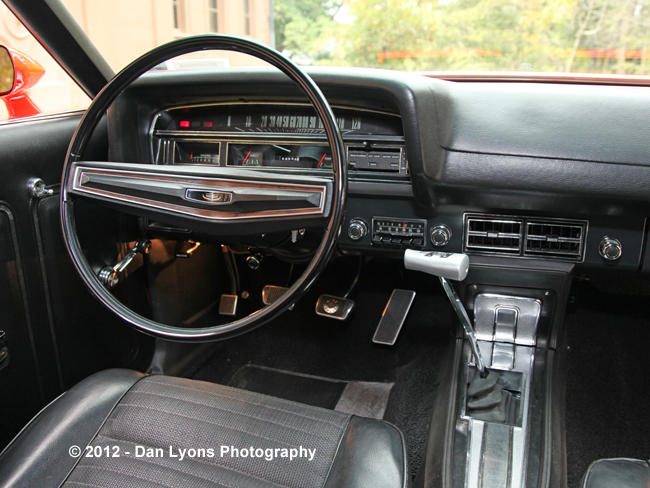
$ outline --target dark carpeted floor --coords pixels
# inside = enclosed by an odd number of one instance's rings
[[[619,457],[650,458],[650,415],[646,412],[650,406],[650,385],[646,364],[650,339],[650,315],[648,311],[648,298],[619,297],[601,294],[592,289],[586,289],[579,298],[577,311],[568,315],[566,324],[568,333],[567,412],[566,424],[568,477],[569,487],[578,487],[580,479],[590,463],[598,458]]]
[[[277,396],[277,392],[282,392],[282,398],[293,401],[329,409],[334,409],[342,394],[347,382],[328,379],[320,376],[297,374],[283,370],[248,364],[239,369],[230,380],[229,385],[238,388],[264,394]]]
[[[405,277],[399,269],[376,267],[377,271],[365,271],[355,298],[357,304],[353,316],[345,323],[317,316],[313,312],[317,294],[321,292],[334,292],[332,282],[346,282],[346,276],[338,273],[321,280],[317,290],[301,300],[294,311],[286,314],[272,323],[248,334],[216,345],[212,357],[194,374],[195,378],[225,384],[231,383],[236,372],[243,366],[250,363],[294,372],[350,381],[394,382],[384,418],[398,426],[405,434],[411,470],[413,477],[422,464],[437,385],[437,374],[446,351],[451,344],[451,318],[449,306],[438,290],[438,284],[432,279],[424,279],[411,275]],[[415,303],[395,347],[377,346],[370,341],[393,285],[402,283],[418,287]],[[282,398],[283,390],[272,392]],[[287,397],[296,393],[287,391]]]

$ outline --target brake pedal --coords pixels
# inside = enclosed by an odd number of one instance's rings
[[[415,298],[416,292],[412,290],[398,289],[394,289],[385,307],[371,342],[378,344],[393,346],[396,343],[397,339]]]
[[[275,285],[265,285],[262,291],[262,302],[267,306],[272,304],[280,298],[289,288]]]
[[[346,320],[352,311],[355,305],[354,301],[348,298],[341,297],[323,294],[317,300],[315,308],[315,313],[320,316],[326,317],[342,321]]]

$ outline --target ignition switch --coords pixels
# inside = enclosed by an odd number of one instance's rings
[[[250,269],[255,271],[259,269],[261,265],[263,260],[263,256],[259,253],[255,253],[246,257],[245,261],[246,263]]]

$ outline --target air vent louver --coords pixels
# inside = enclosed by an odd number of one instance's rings
[[[513,256],[532,257],[538,258],[543,257],[579,261],[583,260],[588,221],[517,216],[505,216],[485,214],[465,214],[465,251],[474,253],[505,254]]]
[[[490,251],[512,253],[518,254],[521,252],[522,230],[522,220],[512,220],[470,217],[467,218],[466,249],[471,250]]]
[[[526,227],[526,237],[524,255],[541,255],[563,257],[568,257],[580,259],[582,255],[582,251],[585,225],[580,223],[574,223],[538,222],[528,221]]]

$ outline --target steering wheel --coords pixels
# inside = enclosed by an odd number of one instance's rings
[[[82,118],[67,151],[62,177],[60,211],[64,241],[74,264],[84,283],[103,304],[133,327],[147,334],[172,340],[198,341],[219,340],[248,331],[273,319],[289,308],[309,289],[326,265],[334,250],[342,222],[347,190],[347,165],[343,140],[332,111],[322,92],[306,73],[277,51],[255,42],[231,36],[211,35],[185,38],[161,46],[143,55],[117,74],[97,95]],[[277,68],[295,82],[306,96],[320,118],[330,147],[333,172],[332,178],[271,174],[253,169],[240,169],[220,167],[179,166],[83,160],[83,155],[91,135],[113,101],[143,74],[171,58],[201,50],[219,50],[234,51],[255,57]],[[110,203],[124,211],[154,218],[162,216],[183,218],[184,227],[253,225],[271,223],[277,228],[291,229],[299,227],[295,222],[313,221],[323,226],[323,237],[306,269],[286,292],[272,304],[232,322],[199,328],[188,328],[165,324],[140,315],[123,304],[103,285],[82,251],[75,222],[75,203],[83,199],[92,199]]]

